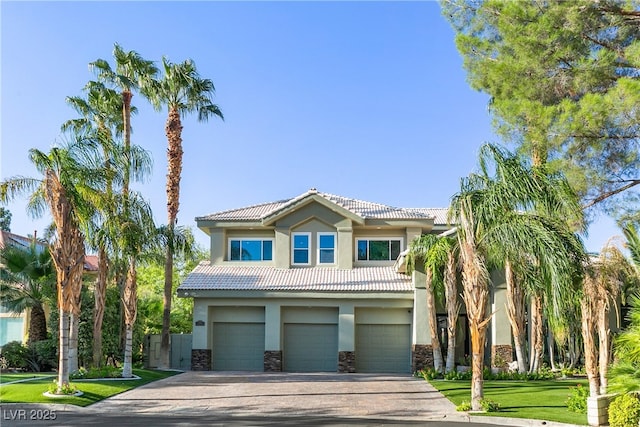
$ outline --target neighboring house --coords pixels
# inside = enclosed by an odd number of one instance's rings
[[[216,213],[196,218],[198,227],[210,236],[210,260],[202,262],[178,288],[178,296],[194,298],[193,321],[192,370],[211,370],[371,372],[411,372],[432,365],[431,340],[427,322],[424,273],[416,270],[411,277],[404,273],[399,256],[416,236],[427,233],[443,233],[451,228],[446,221],[446,209],[398,208],[324,193],[312,189],[295,198]],[[460,356],[464,356],[465,323],[461,322]]]
[[[29,320],[28,311],[17,314],[9,311],[0,304],[0,346],[12,341],[18,341],[25,342],[28,334],[29,326]],[[36,250],[40,253],[43,251],[48,250],[47,243],[34,237],[27,237],[0,230],[0,248],[11,246],[23,249],[28,250],[35,239],[36,241]],[[87,255],[85,258],[84,269],[85,275],[91,276],[97,274],[98,268],[98,257],[94,255]],[[46,312],[48,319],[48,310]]]
[[[0,346],[12,341],[24,342],[28,332],[28,313],[14,313],[9,311],[0,304]],[[35,238],[29,237],[25,237],[2,230],[0,230],[0,248],[11,246],[23,249],[28,251]],[[40,241],[36,240],[36,249],[39,253],[47,249],[46,244]]]

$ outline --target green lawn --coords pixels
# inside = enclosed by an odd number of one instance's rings
[[[172,371],[134,370],[134,374],[142,378],[138,380],[100,380],[71,382],[71,384],[84,393],[81,397],[49,398],[43,395],[55,378],[41,379],[13,384],[5,384],[0,387],[0,403],[43,403],[70,404],[84,407],[109,397],[154,381],[174,375],[180,372]]]
[[[492,412],[485,415],[519,418],[537,419],[565,423],[583,425],[587,424],[587,414],[579,414],[568,411],[565,402],[571,393],[569,387],[574,387],[578,384],[588,387],[586,380],[576,379],[572,380],[542,381],[484,381],[484,397],[499,403],[501,408],[500,412]],[[464,401],[470,402],[470,381],[431,380],[431,384],[445,395],[450,400],[457,406]]]
[[[48,372],[49,373],[33,372],[27,373],[0,373],[0,384],[3,384],[11,382],[20,380],[24,380],[42,377],[50,377],[52,378],[56,376],[56,373]]]

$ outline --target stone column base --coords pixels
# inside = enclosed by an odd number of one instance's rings
[[[191,370],[196,371],[210,371],[212,368],[211,364],[212,360],[212,353],[210,349],[192,349],[191,362]]]
[[[264,372],[282,372],[282,350],[277,350],[275,351],[264,351]]]
[[[340,351],[338,354],[338,372],[343,373],[356,373],[355,362],[355,351]]]
[[[513,362],[513,349],[511,345],[494,345],[491,349],[491,367],[494,368],[507,370],[509,363]]]
[[[429,344],[416,344],[412,346],[412,371],[415,372],[425,369],[434,367],[434,364],[432,346]]]

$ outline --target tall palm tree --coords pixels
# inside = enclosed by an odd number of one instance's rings
[[[100,164],[94,158],[96,145],[80,137],[66,144],[52,148],[48,154],[32,148],[29,152],[31,161],[42,175],[41,179],[20,177],[14,177],[0,183],[0,201],[6,202],[21,194],[30,193],[28,207],[32,215],[40,216],[47,206],[56,226],[56,237],[50,248],[51,256],[57,273],[57,298],[60,315],[60,344],[58,374],[58,390],[69,383],[68,353],[69,349],[69,317],[71,313],[79,316],[80,308],[79,303],[85,252],[85,240],[79,225],[84,219],[92,216],[94,211],[92,200],[98,192],[94,189],[103,187],[104,174],[99,171]]]
[[[111,84],[121,92],[122,102],[122,120],[123,128],[125,153],[128,153],[131,146],[131,119],[132,109],[131,102],[134,90],[139,90],[147,84],[153,78],[157,75],[158,70],[153,61],[145,60],[141,55],[134,51],[125,51],[118,43],[114,44],[113,56],[115,60],[115,70],[111,68],[109,62],[103,59],[99,59],[89,64],[89,68],[95,71],[100,82]],[[130,168],[125,170],[123,189],[123,194],[128,194],[130,177],[132,165],[130,163]]]
[[[498,259],[517,260],[524,253],[536,258],[531,258],[545,268],[536,268],[543,282],[551,284],[554,292],[559,293],[573,285],[571,278],[582,261],[584,250],[578,237],[568,229],[566,222],[544,214],[555,209],[563,209],[573,203],[572,199],[566,199],[556,192],[550,197],[545,194],[549,189],[545,179],[550,179],[550,185],[569,189],[568,184],[562,176],[551,176],[526,166],[518,157],[488,143],[480,149],[480,173],[471,175],[461,181],[461,191],[454,196],[449,215],[458,226],[458,242],[462,264],[463,296],[466,306],[471,338],[473,372],[471,393],[473,410],[479,409],[483,393],[484,346],[486,339],[486,328],[491,318],[487,309],[489,290],[489,266],[497,264]],[[560,317],[563,309],[561,298],[553,298],[550,302],[553,306],[551,311]]]
[[[133,174],[134,179],[141,180],[151,172],[152,162],[149,153],[136,145],[131,145],[128,150],[116,139],[123,135],[122,97],[115,91],[98,82],[89,82],[85,87],[88,97],[70,97],[66,100],[82,117],[67,121],[63,126],[63,130],[67,128],[91,132],[100,144],[104,161],[104,167],[107,172],[106,184],[99,206],[102,215],[97,215],[89,222],[83,225],[83,230],[88,239],[89,245],[98,251],[98,271],[94,291],[93,348],[93,362],[95,366],[101,366],[103,360],[102,349],[102,322],[104,314],[107,282],[112,257],[119,260],[120,245],[114,244],[122,230],[116,219],[116,205],[115,190],[127,180],[125,176]],[[136,109],[132,106],[129,111],[134,114]]]
[[[27,344],[46,339],[47,335],[47,328],[45,312],[45,306],[54,301],[55,273],[48,249],[39,249],[34,240],[27,249],[11,246],[7,246],[0,249],[0,281],[0,301],[5,308],[14,313],[21,313],[29,309],[29,328]]]
[[[163,56],[162,62],[164,75],[161,80],[153,81],[143,89],[143,94],[148,97],[156,109],[160,110],[163,106],[167,107],[168,115],[165,127],[168,144],[167,156],[168,160],[168,168],[166,188],[167,198],[167,225],[170,238],[166,248],[165,279],[163,299],[163,323],[161,345],[160,367],[169,368],[170,332],[170,315],[171,309],[174,245],[173,238],[179,207],[180,185],[183,153],[182,142],[182,117],[187,114],[196,113],[199,121],[206,121],[211,117],[224,118],[220,108],[211,100],[216,90],[211,80],[201,78],[197,71],[195,63],[190,59],[176,65]]]
[[[85,132],[94,134],[101,143],[103,152],[105,169],[110,173],[113,162],[112,157],[116,147],[113,141],[113,135],[121,135],[123,131],[122,110],[122,97],[114,90],[106,87],[100,82],[90,82],[85,87],[87,94],[86,99],[81,97],[67,97],[67,103],[80,114],[80,118],[69,120],[62,125],[62,130],[72,129],[77,132]],[[85,233],[91,246],[98,250],[98,271],[94,291],[93,346],[92,344],[94,366],[102,366],[102,322],[104,313],[107,283],[109,272],[108,236],[99,223],[94,227],[85,227]],[[113,197],[113,181],[108,175],[105,190],[105,206],[110,206],[109,200]],[[107,218],[113,217],[107,213]]]

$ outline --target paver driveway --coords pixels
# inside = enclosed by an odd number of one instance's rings
[[[195,372],[187,372],[129,391],[90,406],[92,411],[115,413],[130,412],[144,412],[163,413],[168,416],[181,414],[194,416],[215,413],[223,413],[228,416],[322,416],[340,418],[349,418],[422,420],[442,418],[446,415],[456,414],[455,407],[426,381],[409,376],[364,374],[295,373]]]

